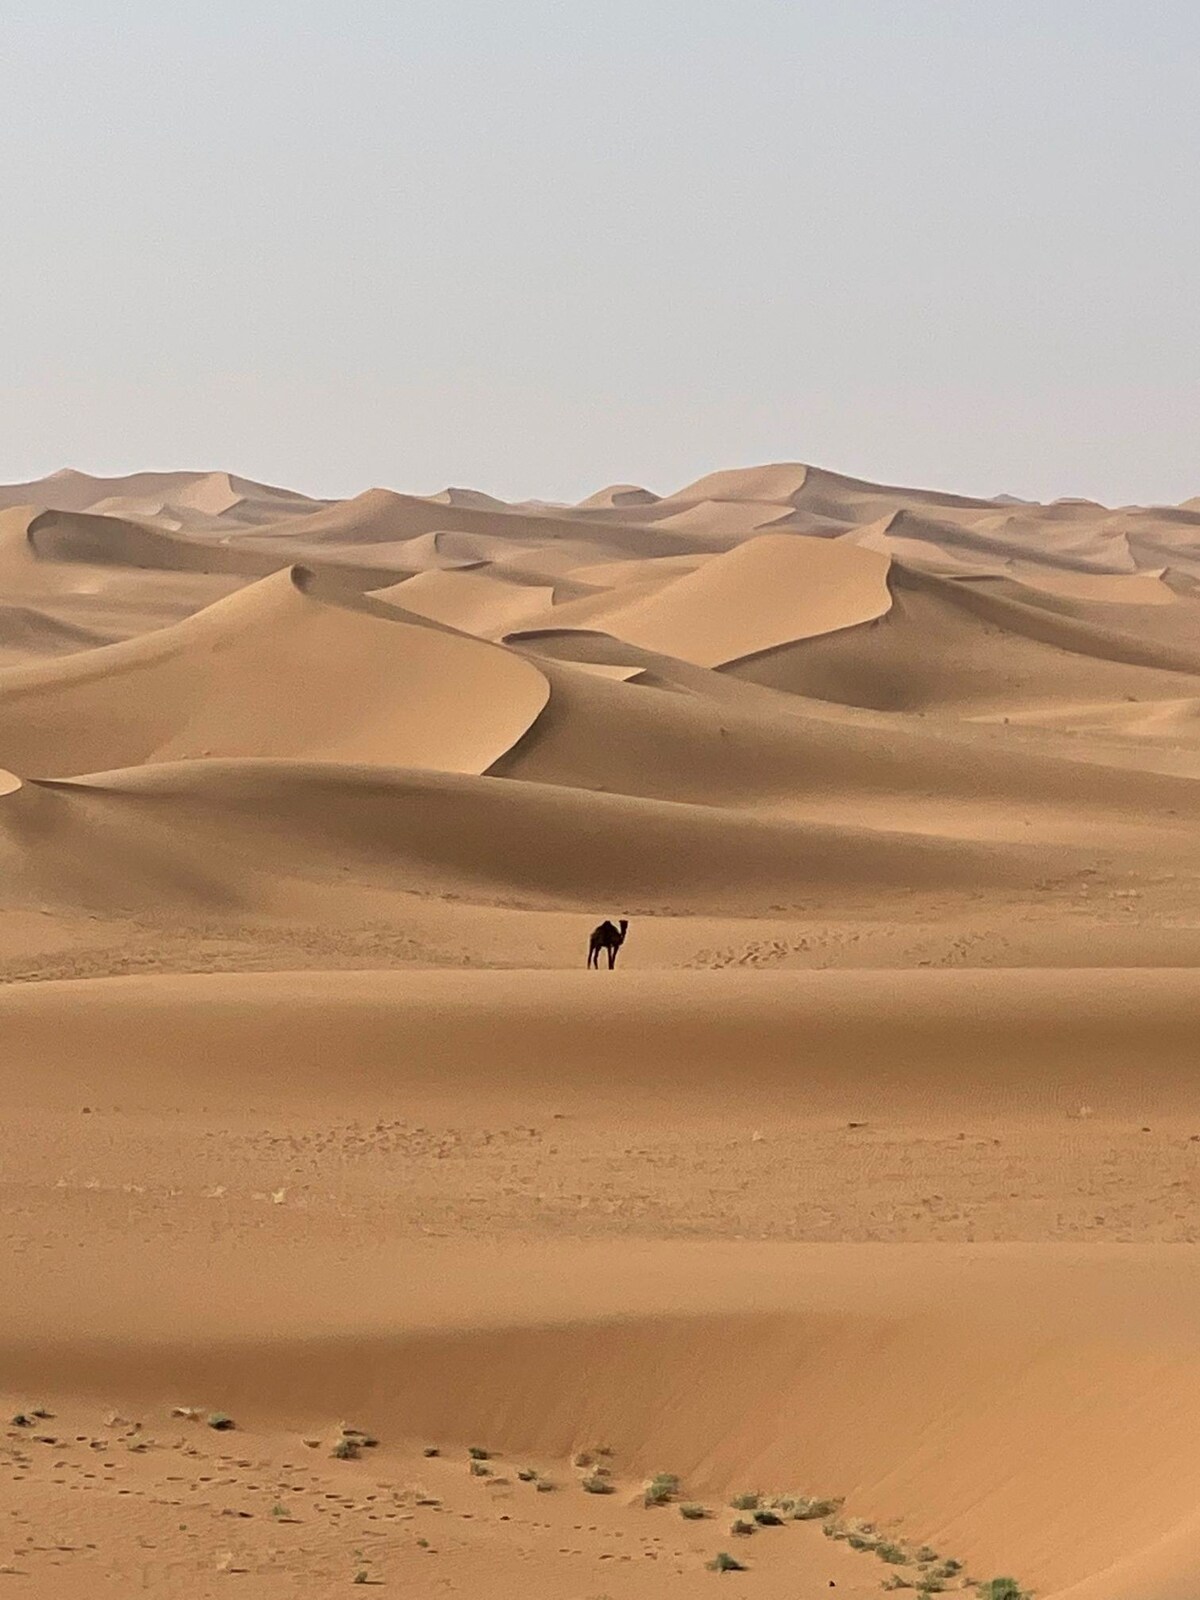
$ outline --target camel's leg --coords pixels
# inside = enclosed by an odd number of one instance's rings
[[[615,967],[617,951],[615,947],[609,945],[608,950],[608,964],[610,972]]]

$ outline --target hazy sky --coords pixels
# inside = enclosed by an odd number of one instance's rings
[[[504,495],[574,499],[614,478],[668,491],[710,468],[776,459],[808,460],[857,475],[975,492],[1173,501],[1200,492],[1200,5],[1188,0],[252,0],[0,0],[0,481],[39,475],[67,463],[102,473],[146,467],[220,467],[330,495],[382,484],[424,492],[463,483]]]

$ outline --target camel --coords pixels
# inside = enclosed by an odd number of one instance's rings
[[[621,919],[619,928],[607,920],[601,923],[592,933],[590,939],[587,967],[599,969],[599,958],[601,950],[607,951],[609,971],[614,968],[618,953],[626,938],[629,924],[627,919]]]

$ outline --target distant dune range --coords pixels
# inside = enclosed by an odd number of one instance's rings
[[[887,487],[797,463],[716,472],[672,493],[616,482],[573,506],[504,500],[470,487],[325,500],[222,472],[62,474],[0,488],[0,1234],[14,1292],[0,1317],[4,1404],[159,1419],[180,1402],[235,1408],[248,1437],[212,1474],[174,1445],[109,1454],[118,1478],[172,1468],[151,1488],[76,1493],[14,1447],[0,1461],[0,1506],[63,1530],[63,1543],[11,1552],[40,1595],[107,1600],[138,1586],[197,1600],[216,1571],[288,1572],[298,1594],[339,1592],[350,1571],[301,1558],[323,1517],[279,1518],[258,1460],[295,1482],[298,1434],[351,1414],[384,1435],[378,1465],[346,1463],[344,1485],[398,1500],[358,1502],[367,1563],[415,1594],[430,1580],[502,1599],[691,1596],[728,1527],[642,1511],[642,1475],[675,1470],[711,1506],[748,1487],[846,1495],[847,1511],[964,1560],[977,1577],[1011,1569],[1044,1600],[1191,1600],[1200,1534],[1191,1393],[1200,1369],[1200,1094],[1194,1056],[1200,977],[1200,505],[1117,508]],[[865,1600],[889,1569],[834,1542],[766,1530],[740,1544],[758,1600],[825,1590]],[[475,1441],[546,1467],[564,1486],[530,1512],[519,1484],[447,1478],[421,1497],[432,1440],[454,1461]],[[622,1494],[581,1511],[568,1457],[606,1439]],[[583,971],[588,930],[604,916],[632,921],[616,973]],[[222,1472],[252,1514],[226,1517],[207,1486]],[[209,1520],[178,1515],[179,1472]]]

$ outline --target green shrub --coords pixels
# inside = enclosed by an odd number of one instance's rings
[[[607,1477],[598,1472],[592,1472],[581,1480],[581,1486],[585,1492],[597,1495],[607,1495],[614,1493],[614,1487]]]
[[[794,1501],[791,1514],[795,1520],[819,1520],[834,1516],[842,1507],[844,1502],[841,1498],[827,1499],[800,1497]]]
[[[704,1506],[697,1503],[685,1503],[680,1505],[679,1510],[681,1517],[687,1520],[702,1520],[708,1517],[709,1513]]]
[[[732,1498],[730,1502],[731,1508],[740,1511],[753,1511],[759,1507],[761,1496],[757,1493],[740,1493]]]
[[[1003,1576],[994,1578],[978,1586],[978,1594],[981,1600],[1031,1600],[1028,1592],[1021,1589],[1016,1580],[1010,1577]]]
[[[899,1545],[889,1540],[885,1540],[876,1546],[876,1554],[885,1562],[894,1565],[903,1565],[908,1563],[911,1559],[909,1552]]]
[[[646,1507],[659,1506],[669,1503],[678,1493],[680,1485],[678,1477],[672,1474],[662,1473],[655,1475],[643,1491],[643,1503]]]
[[[728,1552],[720,1551],[707,1565],[708,1570],[719,1572],[738,1572],[746,1570],[745,1566]]]

